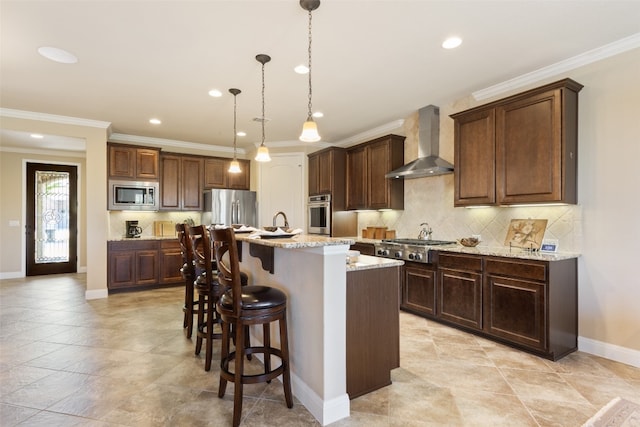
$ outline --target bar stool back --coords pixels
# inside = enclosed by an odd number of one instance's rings
[[[230,287],[221,295],[216,308],[222,320],[222,344],[220,368],[220,382],[218,396],[224,398],[227,382],[234,382],[234,401],[233,426],[239,426],[241,417],[243,392],[243,385],[270,381],[281,375],[287,408],[293,406],[291,389],[286,316],[286,295],[276,288],[264,286],[242,286],[235,235],[232,228],[210,230],[218,269],[218,282],[223,286]],[[244,373],[244,357],[256,353],[263,354],[264,373],[249,375]],[[263,325],[263,342],[261,346],[249,346],[244,335],[249,332],[246,327],[252,325]],[[279,324],[280,349],[271,346],[270,323],[277,320]],[[271,363],[272,356],[279,358],[281,362],[276,368],[272,368]],[[233,338],[235,342],[235,350],[230,352],[230,345]]]

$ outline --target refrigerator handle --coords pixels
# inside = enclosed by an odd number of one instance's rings
[[[232,223],[237,224],[239,223],[239,200],[238,202],[237,200],[232,202]]]

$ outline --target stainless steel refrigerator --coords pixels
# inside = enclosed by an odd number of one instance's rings
[[[257,207],[256,192],[243,190],[215,190],[206,190],[204,193],[204,207],[201,220],[201,223],[205,225],[218,224],[229,226],[233,224],[243,224],[249,226],[257,227]]]

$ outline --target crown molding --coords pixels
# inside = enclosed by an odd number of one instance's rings
[[[4,108],[0,108],[0,116],[7,117],[32,120],[49,122],[61,124],[82,126],[103,129],[107,129],[111,126],[110,122],[78,118],[74,117],[49,114]]]
[[[379,137],[387,135],[396,131],[404,132],[403,126],[404,124],[404,119],[399,119],[388,123],[366,131],[344,139],[333,144],[330,145],[335,146],[339,146],[344,148]]]
[[[640,47],[640,32],[630,36],[578,55],[509,80],[472,93],[475,100],[484,100],[537,82],[546,78],[552,77],[566,72],[607,58]]]
[[[113,142],[132,143],[136,143],[148,146],[156,146],[160,145],[164,147],[185,148],[206,151],[226,152],[233,153],[233,147],[212,145],[191,142],[159,138],[140,136],[116,133],[114,133],[109,136],[109,140]],[[241,148],[237,148],[237,153],[246,154],[246,150]]]
[[[55,150],[32,148],[10,147],[4,147],[0,146],[0,152],[41,155],[56,156],[61,157],[59,156],[74,158],[86,158],[86,151]]]

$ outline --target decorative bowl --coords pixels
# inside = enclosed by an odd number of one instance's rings
[[[286,233],[289,233],[293,230],[290,228],[288,228],[284,226],[263,226],[263,229],[266,231],[270,232],[274,232],[280,229]]]
[[[459,240],[460,244],[467,247],[473,247],[477,246],[480,242],[481,241],[474,237],[467,237]]]

